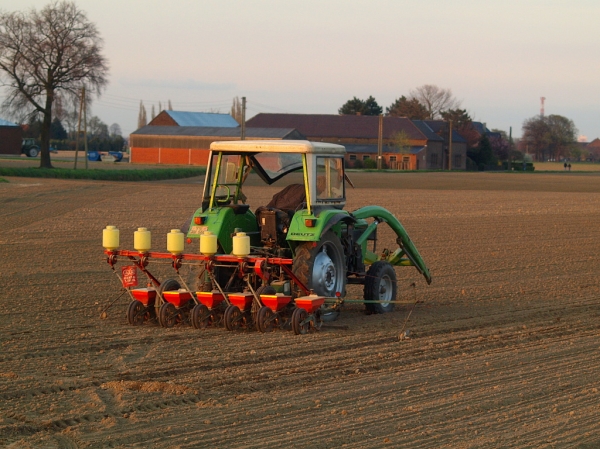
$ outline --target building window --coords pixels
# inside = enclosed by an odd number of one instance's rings
[[[460,155],[455,155],[454,158],[453,168],[461,168],[462,166],[462,155],[458,154]]]
[[[437,166],[438,164],[438,154],[434,154],[436,153],[430,155],[430,162],[431,166]]]
[[[349,160],[351,161],[355,161],[357,159],[356,154],[350,154],[349,156]]]
[[[370,156],[368,155],[363,155],[362,160],[363,158],[363,161],[370,159]]]
[[[390,162],[396,162],[397,158],[396,156],[390,156],[389,159]]]

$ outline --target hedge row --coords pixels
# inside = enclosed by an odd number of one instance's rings
[[[147,181],[173,179],[178,179],[204,175],[206,171],[204,167],[194,168],[176,168],[154,169],[124,170],[88,169],[89,170],[77,169],[78,170],[59,168],[48,169],[28,167],[0,167],[0,176],[28,177],[35,178],[76,179],[102,180],[115,181]]]

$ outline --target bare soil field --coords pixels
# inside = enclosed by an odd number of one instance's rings
[[[598,227],[600,220],[600,174],[351,173],[357,188],[348,192],[348,210],[374,203],[388,208],[400,218],[432,272],[433,282],[429,287],[413,267],[397,268],[401,304],[389,315],[365,315],[363,305],[347,304],[337,322],[324,325],[320,332],[298,336],[282,330],[260,335],[257,331],[228,332],[222,328],[198,330],[182,325],[167,330],[154,325],[129,326],[124,315],[128,301],[124,296],[111,307],[104,321],[99,312],[121,294],[120,284],[103,257],[100,232],[109,223],[121,229],[122,248],[132,248],[133,231],[140,225],[152,229],[155,250],[165,250],[167,231],[184,223],[200,202],[201,178],[175,182],[123,183],[10,178],[0,186],[0,446],[11,448],[306,448],[505,448],[600,448],[600,295]],[[279,188],[254,185],[245,190],[254,207],[266,203]],[[408,317],[409,339],[399,340],[399,332]],[[168,265],[156,268],[161,278],[173,275]],[[362,291],[352,288],[348,298],[359,298]]]

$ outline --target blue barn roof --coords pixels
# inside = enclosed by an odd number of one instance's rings
[[[212,127],[225,127],[232,128],[240,126],[235,119],[229,114],[210,113],[198,112],[174,111],[168,110],[170,111],[164,111],[180,126]]]

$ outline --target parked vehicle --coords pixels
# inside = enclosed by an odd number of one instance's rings
[[[37,157],[41,151],[39,146],[34,138],[23,138],[22,143],[21,152],[28,157]]]

